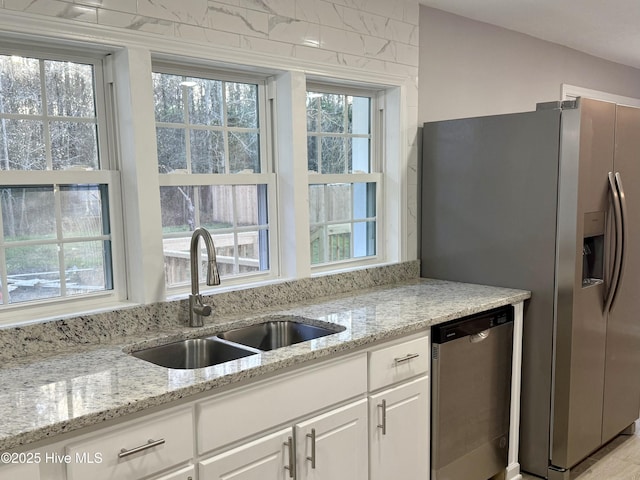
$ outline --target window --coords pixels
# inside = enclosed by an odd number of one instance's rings
[[[375,109],[375,93],[359,92],[348,92],[312,85],[307,88],[307,137],[308,153],[310,244],[312,266],[376,256],[378,195],[380,180],[377,161],[372,147],[376,145],[375,131],[372,113]]]
[[[214,241],[221,278],[228,278],[269,273],[271,261],[270,208],[273,202],[275,176],[268,171],[264,91],[263,82],[254,79],[234,78],[200,72],[186,72],[182,69],[157,67],[153,74],[159,174],[160,174],[164,261],[167,288],[185,285],[190,281],[189,250],[191,231],[201,226],[210,230]]]
[[[100,59],[10,52],[0,55],[0,208],[0,262],[1,302],[2,307],[59,299],[87,297],[114,290],[110,204],[117,178],[110,170],[106,145],[104,88],[102,81],[102,64]]]

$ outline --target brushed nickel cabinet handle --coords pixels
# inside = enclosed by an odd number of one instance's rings
[[[296,475],[295,451],[295,449],[293,438],[289,435],[288,441],[283,444],[288,447],[289,455],[289,464],[284,466],[284,469],[289,471],[289,477],[295,479]]]
[[[381,400],[383,401],[379,404],[377,406],[382,409],[382,423],[378,424],[377,427],[382,429],[382,434],[386,436],[386,428],[387,424],[386,417],[387,412],[386,411],[387,409],[386,400]]]
[[[312,428],[311,433],[306,435],[307,437],[311,439],[311,457],[307,456],[306,459],[310,461],[311,461],[311,468],[314,469],[316,468],[316,432],[315,428]]]
[[[165,439],[154,440],[150,439],[147,443],[131,449],[122,448],[118,456],[119,458],[123,458],[146,450],[163,444],[165,443]]]
[[[410,353],[403,357],[395,358],[394,357],[394,362],[397,364],[403,363],[419,357],[421,355],[417,353]]]

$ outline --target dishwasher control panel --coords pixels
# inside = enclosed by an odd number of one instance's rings
[[[432,327],[433,343],[442,344],[463,337],[478,334],[488,329],[514,321],[514,310],[512,306],[505,306],[441,324]]]

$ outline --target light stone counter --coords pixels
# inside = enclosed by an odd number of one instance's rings
[[[424,329],[432,325],[504,305],[519,303],[529,298],[529,292],[518,290],[425,279],[412,279],[397,284],[372,288],[279,307],[269,307],[253,315],[228,315],[201,329],[169,328],[165,331],[137,335],[92,345],[66,347],[58,353],[32,353],[28,359],[4,359],[0,374],[0,451],[11,449],[139,411],[276,371],[280,369]],[[132,349],[192,336],[211,334],[234,327],[264,321],[264,316],[297,315],[323,322],[329,322],[345,326],[346,331],[315,340],[247,357],[215,366],[192,370],[173,370],[151,364],[128,355]]]

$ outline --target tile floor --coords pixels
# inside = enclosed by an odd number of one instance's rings
[[[617,437],[571,470],[571,480],[640,480],[640,421],[636,421],[636,435],[622,435]],[[523,480],[539,480],[539,477],[523,474]]]

